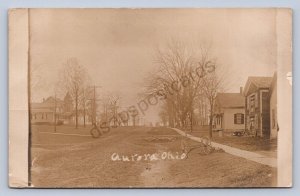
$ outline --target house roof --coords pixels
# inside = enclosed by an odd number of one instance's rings
[[[49,97],[43,101],[43,103],[47,103],[54,104],[55,102],[55,98],[51,96]],[[57,98],[56,99],[56,103],[62,103],[63,101],[61,99]]]
[[[252,76],[247,79],[259,88],[269,88],[271,85],[273,77],[254,77]]]
[[[246,96],[254,90],[252,89],[266,88],[270,88],[272,83],[273,77],[268,77],[256,76],[250,76],[247,81],[244,90],[245,88],[244,95]],[[251,89],[253,90],[250,90]]]
[[[36,110],[37,109],[52,109],[55,107],[55,103],[57,107],[60,107],[63,103],[63,101],[57,98],[56,99],[56,104],[55,102],[55,98],[53,97],[49,97],[46,99],[42,101],[44,102],[38,103],[35,102],[31,103],[31,108]]]
[[[219,106],[220,107],[226,108],[233,107],[245,107],[245,98],[242,94],[238,93],[218,93],[216,99],[217,103]]]

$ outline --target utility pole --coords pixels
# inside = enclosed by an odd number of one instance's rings
[[[117,108],[117,103],[119,99],[119,98],[113,101],[113,108],[114,122],[114,126],[117,126],[117,112],[118,106]]]
[[[84,129],[86,126],[86,99],[85,95],[86,97],[85,90],[84,88],[83,95],[83,115],[84,125]]]
[[[91,100],[93,102],[92,107],[93,107],[92,114],[92,122],[93,120],[92,124],[96,125],[96,106],[97,108],[96,103],[96,101],[98,101],[96,98],[96,88],[101,88],[101,86],[97,86],[95,85],[90,87],[94,88],[93,89],[93,99],[88,99]]]

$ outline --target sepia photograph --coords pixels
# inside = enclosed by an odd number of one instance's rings
[[[272,187],[291,186],[291,128],[292,124],[291,109],[292,85],[291,48],[291,9],[269,9],[14,9],[10,10],[10,64],[18,64],[21,59],[25,59],[22,69],[25,74],[22,82],[17,73],[21,68],[10,66],[11,79],[25,84],[23,95],[11,82],[10,95],[11,104],[24,104],[24,116],[11,121],[10,138],[16,137],[10,143],[10,172],[11,187],[26,183],[28,187],[43,188],[207,188]],[[20,161],[17,146],[25,142],[26,155],[22,156],[27,161]],[[13,55],[18,49],[23,51],[23,56]],[[23,172],[25,177],[19,180],[17,171]],[[16,41],[19,34],[26,41]],[[19,168],[19,162],[25,164],[24,169]],[[13,128],[24,125],[25,129]],[[16,132],[22,132],[23,137]]]

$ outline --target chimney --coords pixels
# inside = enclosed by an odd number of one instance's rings
[[[240,87],[240,94],[243,95],[243,87]]]

